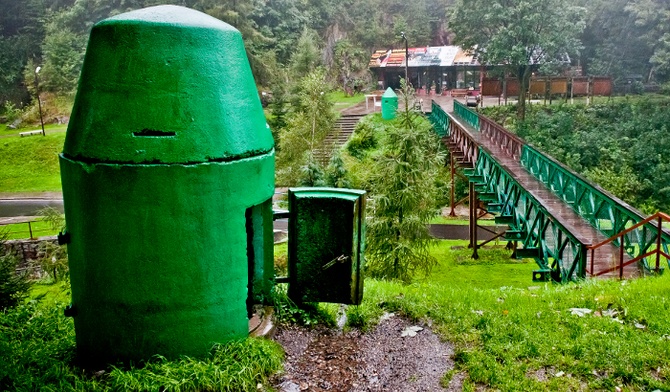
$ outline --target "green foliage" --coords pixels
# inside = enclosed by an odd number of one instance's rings
[[[336,313],[331,304],[309,303],[303,303],[299,306],[288,297],[285,286],[276,286],[274,291],[273,302],[276,320],[280,324],[295,324],[312,327],[319,325],[323,325],[331,327],[335,325]]]
[[[476,53],[484,64],[500,65],[505,64],[511,74],[516,76],[520,82],[519,108],[518,116],[522,119],[525,115],[525,99],[533,65],[540,63],[545,67],[560,63],[565,60],[565,54],[575,54],[581,45],[578,38],[585,26],[583,15],[584,9],[567,4],[561,0],[457,0],[451,19],[450,27],[456,36],[456,43]]]
[[[367,153],[376,148],[379,142],[379,132],[383,132],[383,124],[380,123],[381,116],[366,116],[358,122],[352,135],[344,146],[345,151],[350,155],[355,158],[362,160],[366,157]]]
[[[300,176],[298,180],[298,186],[312,187],[325,186],[325,174],[319,163],[315,160],[312,153],[307,151],[306,156],[307,154],[306,162],[300,169]]]
[[[45,297],[40,302],[34,301],[0,313],[0,362],[0,389],[16,391],[40,390],[77,391],[117,391],[121,390],[172,391],[226,391],[257,390],[258,383],[267,385],[267,377],[281,369],[283,353],[278,344],[266,339],[251,339],[214,346],[210,355],[202,360],[186,357],[172,361],[158,357],[141,366],[113,366],[97,371],[85,371],[76,365],[75,339],[72,319],[63,316],[64,304]]]
[[[653,66],[651,73],[657,73],[662,81],[670,80],[670,6],[666,1],[660,0],[637,0],[628,2],[625,8],[635,19],[635,25],[639,27],[642,33],[642,38],[653,51],[653,53],[649,61]]]
[[[83,33],[73,32],[69,26],[63,25],[58,23],[59,19],[55,20],[46,24],[46,36],[42,46],[43,60],[43,67],[39,74],[40,82],[40,89],[63,94],[71,94],[75,92],[83,59],[87,41],[87,36]],[[28,74],[34,73],[35,69],[32,64],[28,64],[29,68],[24,71]],[[30,78],[29,74],[26,79]]]
[[[15,107],[15,105],[9,101],[5,101],[3,110],[4,110],[3,114],[6,122],[11,124],[12,123],[21,116],[21,110]]]
[[[305,27],[296,45],[295,51],[291,57],[291,70],[294,76],[306,75],[315,70],[321,64],[321,57],[317,42],[318,38],[317,38],[316,32]]]
[[[48,275],[52,281],[56,282],[69,279],[69,268],[67,250],[67,245],[59,245],[50,241],[42,241],[39,248],[41,255],[39,262],[42,271]],[[42,216],[42,220],[48,224],[53,231],[62,233],[65,229],[65,218],[63,214],[51,207],[47,207],[39,211],[39,215]]]
[[[337,42],[334,52],[334,64],[333,71],[343,90],[352,96],[355,91],[359,91],[365,86],[370,84],[370,74],[367,67],[368,66],[369,56],[367,52],[356,46],[350,40],[344,39]]]
[[[366,254],[368,270],[372,276],[409,282],[416,273],[428,274],[437,261],[427,252],[431,239],[426,224],[437,214],[436,204],[437,190],[434,179],[445,160],[439,149],[439,141],[427,120],[423,117],[407,109],[407,104],[405,109],[386,128],[379,154],[374,161],[372,168],[371,184],[372,196],[370,219],[367,226],[366,240],[367,244]],[[410,97],[406,90],[402,99],[407,103]]]
[[[352,188],[352,185],[349,179],[348,179],[346,167],[340,151],[333,152],[333,154],[325,171],[325,185],[329,187],[342,188]]]
[[[300,81],[296,101],[293,106],[293,110],[286,117],[286,125],[279,133],[279,151],[277,155],[277,180],[280,185],[293,185],[303,181],[303,183],[316,183],[321,177],[322,170],[314,158],[314,149],[323,147],[323,140],[332,129],[335,121],[335,115],[332,104],[329,100],[327,94],[329,87],[325,80],[325,72],[322,68],[309,73]]]
[[[654,100],[644,98],[632,100],[621,100],[588,106],[575,105],[534,106],[524,122],[512,122],[512,129],[531,144],[560,161],[630,204],[650,213],[660,210],[670,211],[670,158],[666,152],[670,146],[667,135],[670,118],[670,102],[667,98]],[[485,108],[486,115],[490,113],[499,122],[509,114],[505,109]]]
[[[20,303],[27,294],[30,287],[30,283],[26,274],[17,272],[17,268],[19,264],[19,259],[12,254],[6,251],[5,245],[6,237],[6,233],[0,231],[0,311],[14,307]]]
[[[668,377],[670,369],[669,315],[663,310],[670,307],[669,276],[622,281],[590,280],[578,284],[558,285],[547,283],[533,283],[530,278],[534,263],[510,260],[508,254],[495,249],[482,249],[479,264],[458,263],[459,259],[468,260],[471,249],[451,249],[452,245],[467,246],[466,241],[440,241],[430,252],[440,261],[429,277],[409,285],[385,281],[367,280],[364,302],[350,313],[369,318],[365,320],[355,319],[360,324],[375,323],[384,312],[394,312],[416,320],[431,320],[433,329],[444,339],[454,344],[455,372],[465,377],[464,386],[507,391],[586,390],[666,390],[670,388]],[[588,308],[593,312],[582,317],[572,314],[570,308]]]
[[[170,361],[159,357],[148,363],[142,368],[128,369],[113,367],[109,374],[113,386],[121,387],[125,390],[204,391],[243,391],[258,390],[257,385],[267,382],[267,376],[281,369],[283,354],[280,345],[267,339],[252,338],[241,341],[215,345],[209,358],[203,361],[190,358],[184,358],[177,361]]]

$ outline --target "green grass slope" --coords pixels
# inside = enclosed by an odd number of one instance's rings
[[[0,138],[0,192],[30,192],[61,191],[61,185],[58,158],[58,154],[62,152],[65,136],[65,132],[49,133],[45,136],[38,136],[22,137],[14,136]]]

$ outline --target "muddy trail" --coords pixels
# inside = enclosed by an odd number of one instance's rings
[[[314,329],[291,326],[279,328],[274,339],[282,345],[286,352],[284,371],[273,379],[273,386],[280,392],[321,391],[458,391],[462,388],[456,376],[445,389],[441,384],[441,380],[445,373],[453,368],[453,348],[449,343],[445,343],[424,324],[416,324],[393,314],[385,316],[375,328],[365,333],[355,330],[347,332],[326,328]]]

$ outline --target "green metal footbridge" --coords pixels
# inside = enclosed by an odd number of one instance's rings
[[[469,182],[470,228],[473,257],[477,258],[477,249],[484,244],[477,242],[477,219],[487,213],[494,214],[496,223],[509,226],[503,236],[514,249],[513,256],[520,258],[534,258],[539,267],[533,274],[533,280],[565,282],[589,277],[632,277],[662,272],[665,264],[670,262],[668,249],[670,234],[663,229],[663,222],[670,222],[670,217],[662,212],[648,217],[603,189],[587,180],[553,158],[534,148],[517,136],[493,121],[454,100],[453,111],[447,112],[433,100],[429,119],[451,154],[452,184],[457,173],[454,166],[460,166]],[[452,193],[452,212],[456,202]]]

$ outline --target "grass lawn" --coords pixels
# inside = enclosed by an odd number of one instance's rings
[[[21,132],[37,130],[41,130],[41,124],[26,126],[16,129],[9,129],[6,124],[0,124],[0,138],[5,137],[20,137],[19,134]],[[67,128],[67,124],[45,124],[45,134],[60,132],[65,132]],[[30,137],[36,137],[35,135]]]
[[[360,320],[374,319],[386,311],[398,311],[416,319],[431,319],[436,330],[456,347],[456,369],[445,375],[445,383],[457,372],[465,373],[465,390],[476,390],[478,386],[507,391],[586,390],[613,390],[617,387],[627,390],[670,390],[670,275],[626,281],[601,281],[591,280],[574,284],[533,283],[530,275],[536,264],[510,260],[503,250],[480,250],[480,260],[471,260],[467,249],[449,251],[450,246],[458,241],[441,241],[432,253],[441,261],[430,277],[407,286],[386,282],[367,280],[364,304],[349,311]],[[583,308],[592,311],[582,317],[572,312],[570,308]]]
[[[49,131],[46,136],[38,136],[22,137],[14,136],[0,138],[0,189],[4,192],[28,192],[61,191],[61,186],[58,159],[58,154],[62,151],[66,132],[59,132]]]
[[[450,217],[442,215],[439,215],[430,220],[429,224],[445,224],[458,225],[462,225],[469,226],[469,220],[461,217]],[[478,225],[485,226],[494,226],[496,222],[492,219],[478,219]]]
[[[6,232],[7,236],[6,239],[10,240],[15,239],[25,239],[30,238],[30,230],[27,222],[25,223],[17,223],[5,225],[0,225],[0,238],[2,238],[2,234]],[[58,231],[52,229],[48,222],[38,220],[30,222],[30,227],[32,230],[33,238],[56,235]]]
[[[464,390],[476,390],[481,387],[504,391],[587,390],[670,390],[670,275],[626,281],[589,281],[563,285],[531,282],[531,275],[536,263],[510,259],[508,252],[500,248],[480,249],[480,259],[472,260],[465,241],[438,241],[431,253],[440,261],[430,276],[418,278],[410,285],[367,279],[363,305],[348,307],[350,325],[369,329],[384,312],[397,312],[417,320],[432,320],[434,330],[454,344],[456,368],[443,376],[445,383],[457,373],[464,373]],[[69,296],[68,285],[38,285],[33,286],[31,295],[34,300],[23,306],[0,315],[0,380],[12,389],[35,390],[46,387],[55,390],[96,390],[137,389],[156,390],[162,385],[168,391],[203,389],[216,385],[217,390],[256,390],[257,383],[267,383],[267,376],[280,368],[281,352],[275,343],[256,339],[217,348],[210,357],[203,360],[184,359],[180,361],[156,360],[144,368],[110,367],[100,376],[85,373],[70,363],[74,357],[74,338],[72,321],[61,314]],[[582,308],[592,310],[580,316],[570,308]],[[277,248],[278,255],[285,253],[285,244]]]
[[[334,109],[338,111],[342,110],[355,105],[365,100],[364,94],[360,93],[350,96],[347,95],[342,91],[337,90],[328,94],[329,99],[334,105]]]

